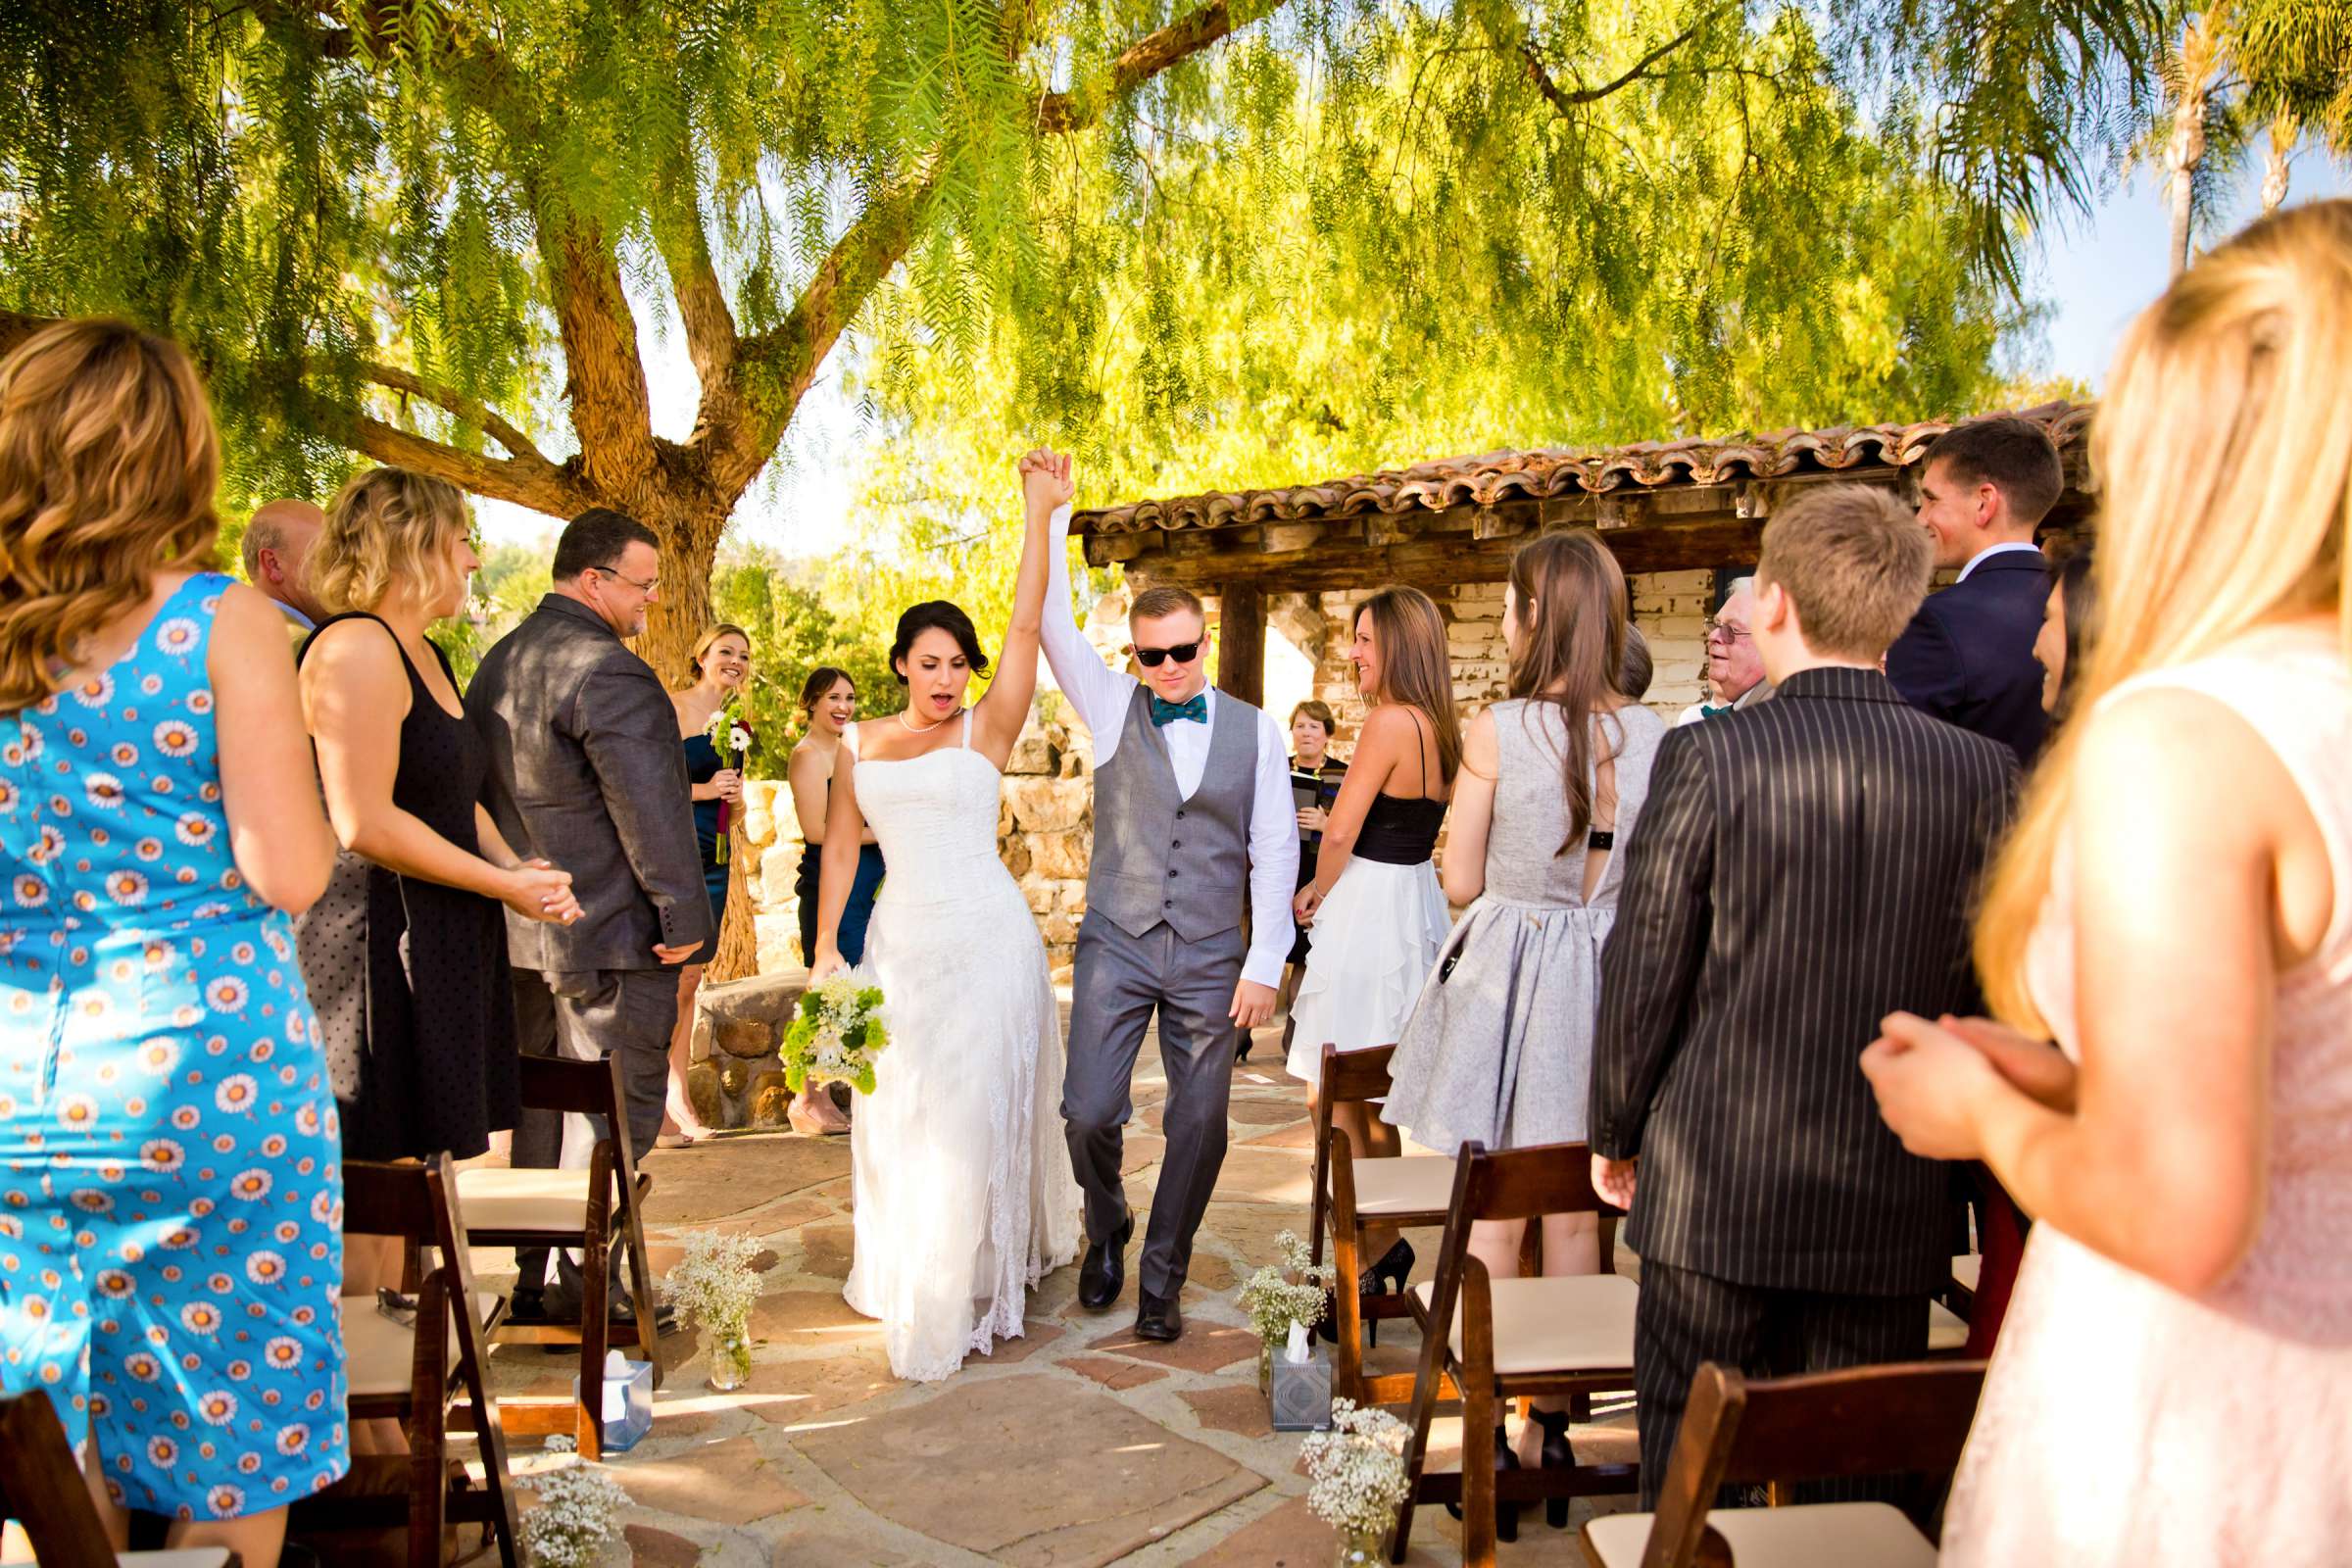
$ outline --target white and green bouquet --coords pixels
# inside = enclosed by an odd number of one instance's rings
[[[1370,1563],[1378,1560],[1407,1488],[1403,1454],[1409,1427],[1387,1411],[1374,1407],[1358,1408],[1353,1401],[1343,1398],[1332,1402],[1332,1430],[1308,1435],[1300,1452],[1311,1484],[1307,1498],[1310,1511],[1334,1527],[1343,1540],[1342,1563]]]
[[[739,704],[730,702],[720,705],[707,727],[707,734],[724,768],[740,772],[756,737],[741,716]],[[729,802],[722,800],[718,804],[715,855],[716,863],[725,864],[729,859],[732,814]]]
[[[875,1059],[888,1044],[882,990],[854,971],[841,972],[814,983],[802,996],[797,1014],[786,1032],[780,1053],[790,1090],[797,1095],[810,1083],[847,1082],[860,1094],[872,1094],[875,1087]]]

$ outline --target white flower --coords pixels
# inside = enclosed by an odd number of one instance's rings
[[[1351,1400],[1341,1398],[1332,1402],[1333,1431],[1309,1435],[1300,1451],[1312,1484],[1308,1495],[1309,1509],[1344,1534],[1380,1537],[1390,1532],[1406,1488],[1402,1452],[1409,1429],[1389,1412],[1376,1408],[1358,1409]]]
[[[747,728],[736,724],[729,730],[730,750],[737,752],[748,752],[753,742],[752,732]]]
[[[616,1513],[631,1502],[627,1494],[601,1466],[575,1464],[530,1478],[540,1503],[521,1519],[521,1544],[531,1568],[590,1568],[620,1535]]]
[[[760,1280],[751,1263],[762,1249],[752,1237],[699,1230],[688,1237],[685,1255],[665,1279],[673,1299],[680,1309],[691,1311],[708,1328],[742,1331],[760,1292]]]

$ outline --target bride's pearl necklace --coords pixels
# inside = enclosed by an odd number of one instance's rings
[[[902,710],[897,716],[903,727],[912,733],[919,734],[928,733],[958,717],[963,711],[960,708],[943,719],[928,725],[918,726],[908,721],[906,710]]]

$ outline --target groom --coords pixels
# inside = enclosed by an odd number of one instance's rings
[[[1149,588],[1135,600],[1129,629],[1144,680],[1106,667],[1073,620],[1066,544],[1070,512],[1057,511],[1042,643],[1054,678],[1095,739],[1095,828],[1086,915],[1078,935],[1062,1113],[1076,1176],[1085,1194],[1086,1248],[1078,1298],[1089,1310],[1108,1309],[1120,1294],[1134,1222],[1121,1182],[1123,1128],[1132,1115],[1130,1081],[1143,1037],[1156,1014],[1167,1092],[1161,1122],[1166,1146],[1140,1264],[1139,1339],[1174,1342],[1184,1330],[1179,1301],[1195,1237],[1225,1154],[1234,1032],[1267,1022],[1294,932],[1289,904],[1295,890],[1298,839],[1284,736],[1266,713],[1205,685],[1205,616],[1200,599],[1179,587]]]

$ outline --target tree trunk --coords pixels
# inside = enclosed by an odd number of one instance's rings
[[[741,815],[736,813],[730,827],[730,864],[733,870],[722,915],[720,938],[716,953],[706,967],[705,983],[720,983],[751,977],[759,972],[754,904],[749,885],[757,866],[757,855],[743,833]]]
[[[2169,151],[2171,222],[2169,268],[2176,276],[2186,270],[2190,254],[2194,172],[2204,151],[2204,103],[2201,93],[2183,102],[2178,110]]]
[[[691,656],[695,644],[716,617],[712,604],[712,578],[717,545],[727,519],[725,513],[681,511],[671,515],[643,517],[662,539],[661,593],[649,612],[647,631],[633,642],[634,650],[652,665],[666,686],[676,689],[692,682]]]

